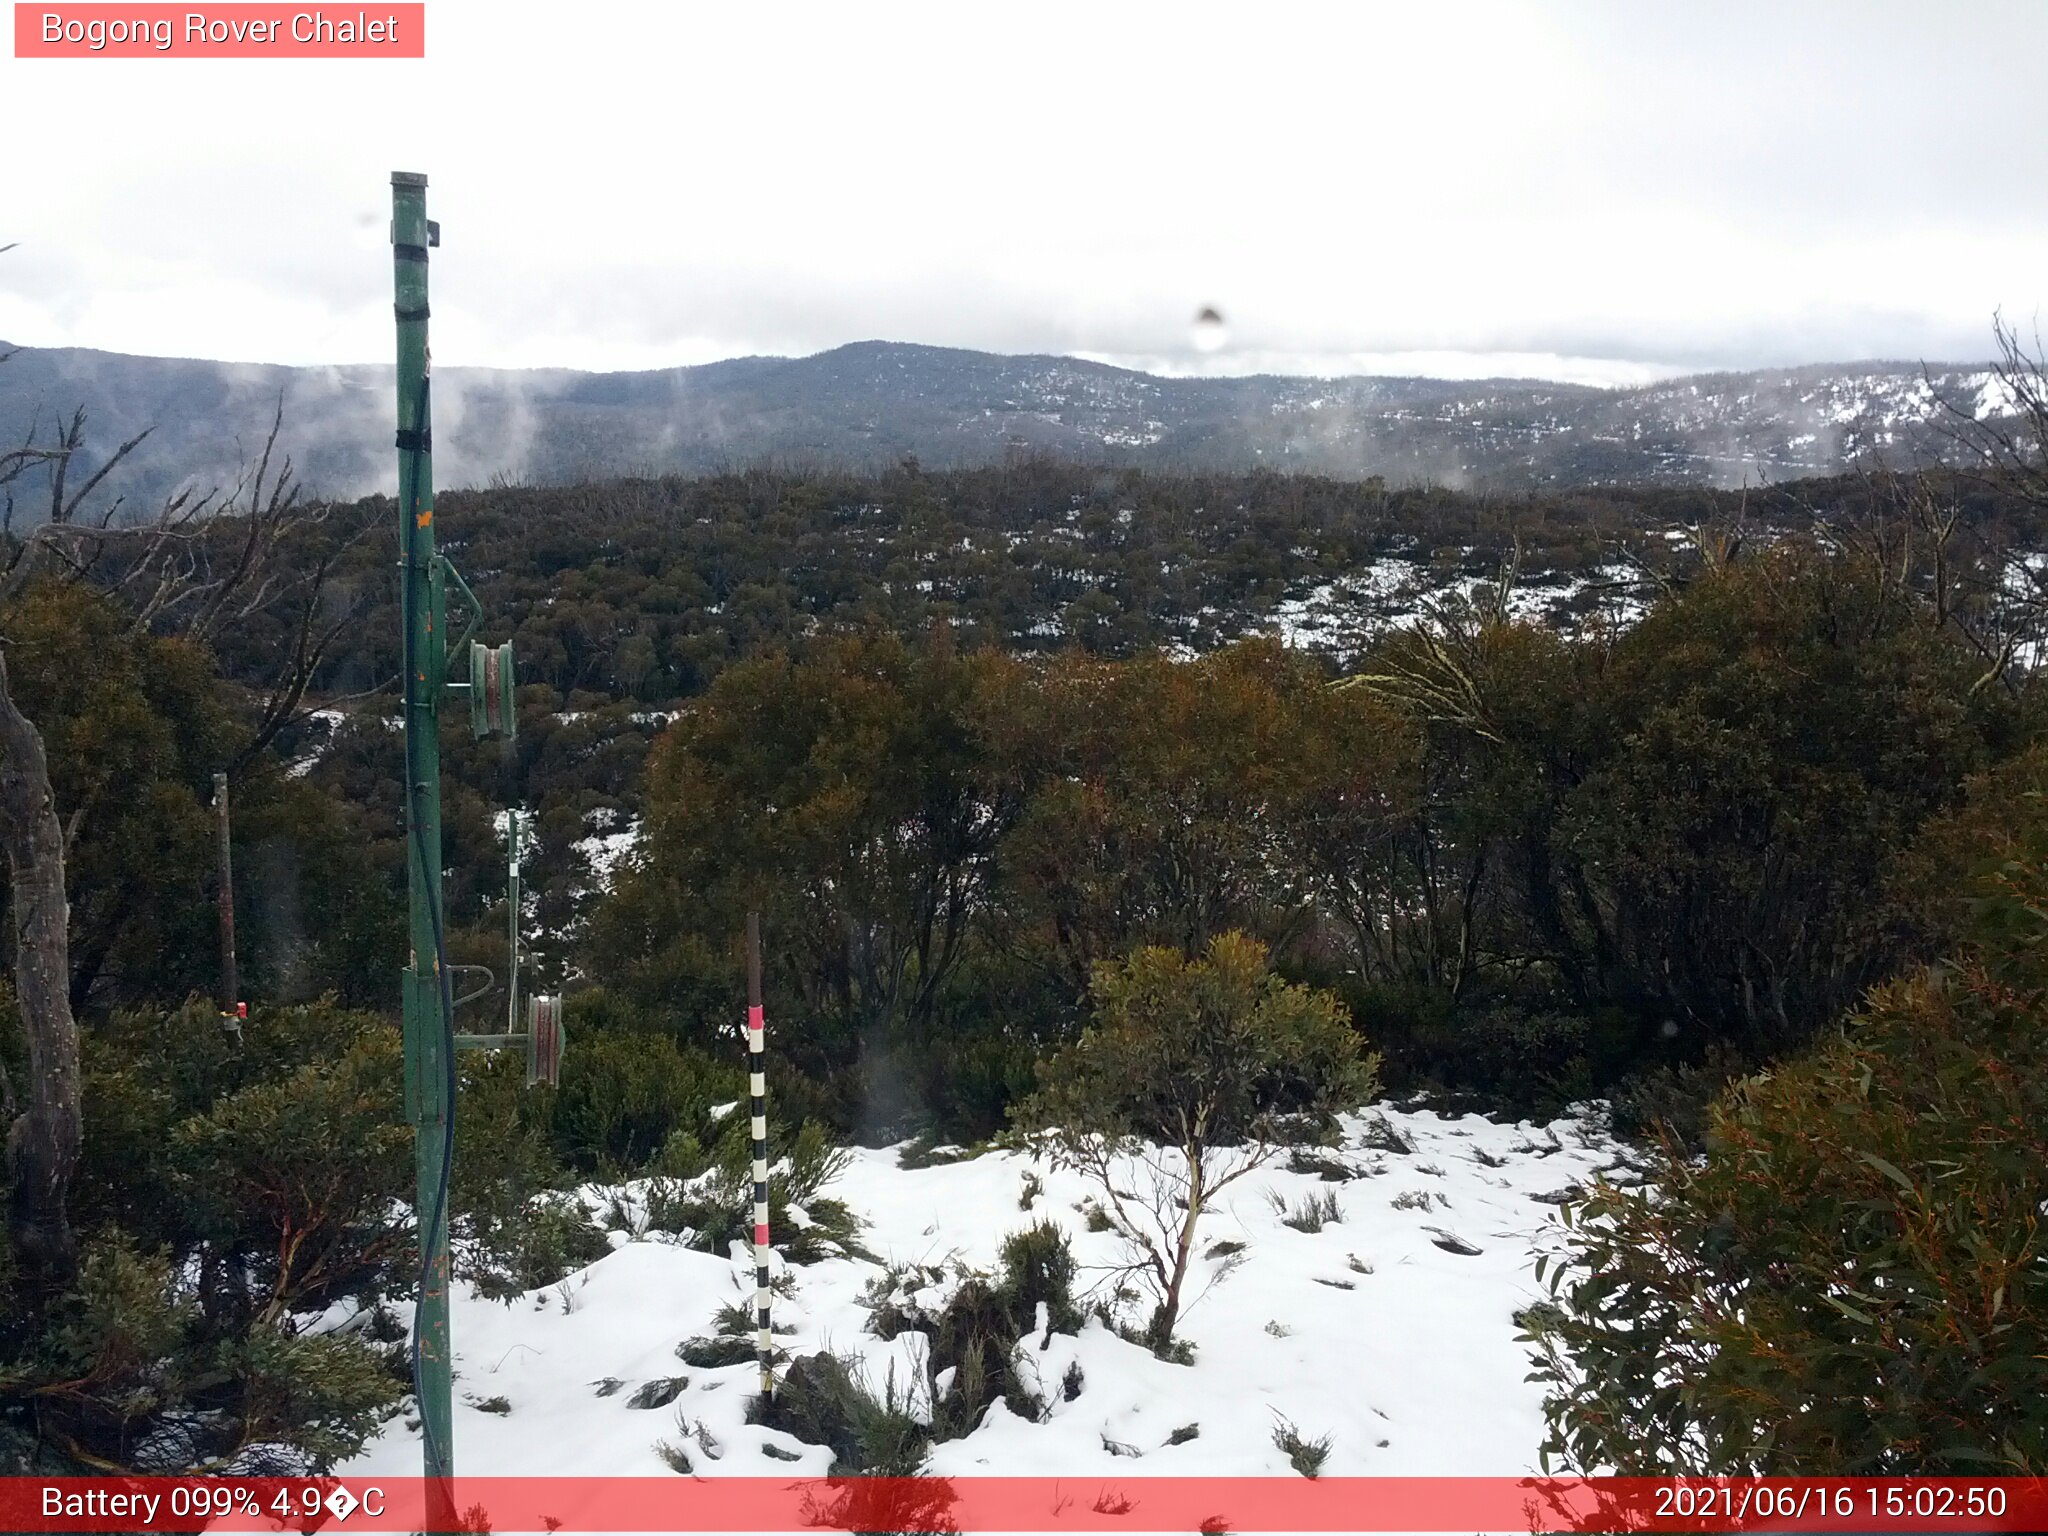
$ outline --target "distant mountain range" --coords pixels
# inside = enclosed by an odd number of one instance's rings
[[[1999,413],[2005,402],[1989,366],[1867,362],[1704,375],[1616,390],[1525,380],[1448,381],[1418,378],[1167,378],[1079,360],[866,341],[800,359],[752,357],[687,368],[631,373],[445,368],[434,375],[435,478],[441,486],[714,471],[770,462],[781,467],[866,468],[914,457],[931,468],[995,462],[1019,453],[1165,469],[1277,469],[1504,489],[1644,482],[1733,485],[1835,472],[1875,454],[1900,465],[1943,449],[1951,409],[1976,417]],[[154,358],[76,349],[20,349],[0,370],[0,436],[18,441],[32,421],[86,407],[93,448],[103,453],[148,425],[154,435],[109,484],[144,506],[179,485],[231,482],[283,400],[287,445],[309,490],[339,497],[389,490],[395,482],[391,369],[373,366],[289,367]]]

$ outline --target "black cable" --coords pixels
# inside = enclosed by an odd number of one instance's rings
[[[440,1231],[446,1215],[454,1142],[456,1095],[452,981],[447,961],[443,917],[418,802],[427,785],[415,776],[413,721],[409,713],[406,723],[406,770],[412,853],[421,871],[435,947],[435,965],[445,1062],[442,1148],[430,1221],[421,1227],[421,1265],[410,1352],[411,1374],[430,1465],[444,1461],[427,1408],[422,1369],[421,1324],[434,1263],[430,1234]],[[415,666],[412,624],[415,595],[419,492],[419,459],[414,456],[409,483],[402,487],[402,527],[405,535],[403,659],[408,704],[419,678]],[[423,436],[428,419],[430,380],[422,379],[412,430],[417,439]]]

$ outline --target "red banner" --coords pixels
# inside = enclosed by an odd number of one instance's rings
[[[122,1531],[148,1532],[245,1531],[406,1532],[456,1529],[514,1532],[749,1532],[814,1530],[972,1532],[1475,1532],[1647,1531],[1652,1532],[2048,1531],[2048,1479],[1602,1479],[1370,1477],[1090,1477],[847,1479],[803,1477],[460,1478],[441,1486],[416,1478],[234,1479],[0,1478],[0,1529],[17,1532]]]
[[[378,3],[360,8],[231,3],[185,6],[158,4],[38,4],[17,2],[14,6],[14,51],[17,58],[424,58],[425,43],[425,3]]]

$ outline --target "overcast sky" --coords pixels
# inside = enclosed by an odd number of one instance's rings
[[[439,362],[644,369],[752,353],[803,354],[862,338],[1085,355],[1161,371],[1519,373],[1617,383],[1680,370],[1873,357],[1960,360],[1987,355],[1994,309],[2031,328],[2048,295],[2048,3],[1688,3],[1155,5],[1134,3],[702,5],[680,0],[429,0],[426,61],[0,60],[9,196],[0,232],[0,335],[19,343],[292,363],[383,361],[391,351],[388,172],[423,169],[444,235],[433,269],[435,353]],[[1191,320],[1207,304],[1227,318],[1227,346],[1200,351]]]

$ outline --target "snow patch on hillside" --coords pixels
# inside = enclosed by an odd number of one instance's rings
[[[342,710],[331,708],[320,708],[308,713],[307,722],[314,727],[315,739],[302,754],[286,763],[284,770],[287,777],[304,778],[314,770],[337,741],[347,717]]]
[[[643,821],[614,808],[602,807],[588,813],[584,823],[593,830],[571,845],[589,870],[591,885],[577,889],[578,899],[609,891],[621,862],[631,854],[640,840]]]
[[[1327,1474],[1514,1475],[1535,1470],[1545,1427],[1514,1314],[1545,1295],[1530,1267],[1556,1241],[1555,1200],[1622,1162],[1616,1145],[1587,1118],[1539,1126],[1389,1109],[1345,1118],[1341,1145],[1324,1153],[1355,1176],[1333,1183],[1279,1161],[1235,1184],[1200,1226],[1195,1294],[1181,1331],[1197,1348],[1193,1365],[1167,1364],[1093,1320],[1079,1333],[1024,1341],[1050,1408],[1043,1423],[1021,1419],[997,1401],[972,1433],[934,1448],[930,1471],[1109,1479],[1165,1474],[1294,1476],[1272,1437],[1278,1415],[1331,1444]],[[719,1306],[752,1298],[752,1258],[743,1242],[717,1255],[645,1231],[613,1233],[614,1252],[564,1281],[500,1306],[457,1286],[455,1443],[469,1475],[669,1475],[654,1443],[683,1439],[678,1419],[703,1427],[718,1456],[692,1454],[698,1475],[824,1474],[830,1452],[744,1422],[755,1366],[695,1369],[677,1359],[678,1342],[710,1331]],[[994,1266],[1004,1235],[1045,1218],[1060,1223],[1092,1277],[1121,1256],[1115,1235],[1086,1230],[1087,1182],[1010,1152],[907,1171],[890,1149],[859,1151],[831,1193],[868,1223],[861,1241],[888,1264]],[[924,1335],[910,1331],[887,1346],[864,1331],[863,1292],[886,1267],[851,1257],[791,1268],[776,1257],[774,1271],[794,1279],[794,1295],[775,1304],[777,1343],[796,1357],[822,1350],[861,1355],[878,1386],[894,1361],[899,1386],[919,1377]],[[419,1437],[396,1418],[340,1476],[416,1474]],[[1334,1192],[1343,1215],[1314,1233],[1288,1227],[1274,1206]],[[644,1382],[687,1377],[674,1402],[654,1411],[629,1406]],[[621,1192],[630,1211],[637,1189],[582,1191],[593,1211]],[[1082,1389],[1069,1400],[1058,1385],[1078,1365]]]
[[[1287,646],[1326,653],[1344,665],[1353,662],[1376,638],[1395,628],[1416,622],[1431,603],[1451,596],[1482,607],[1492,601],[1498,577],[1474,575],[1444,576],[1394,556],[1289,596],[1276,603],[1255,630],[1276,635]],[[1565,627],[1594,620],[1623,627],[1638,620],[1648,608],[1647,582],[1640,571],[1619,561],[1578,572],[1525,575],[1507,593],[1507,613],[1517,621],[1552,623]]]

